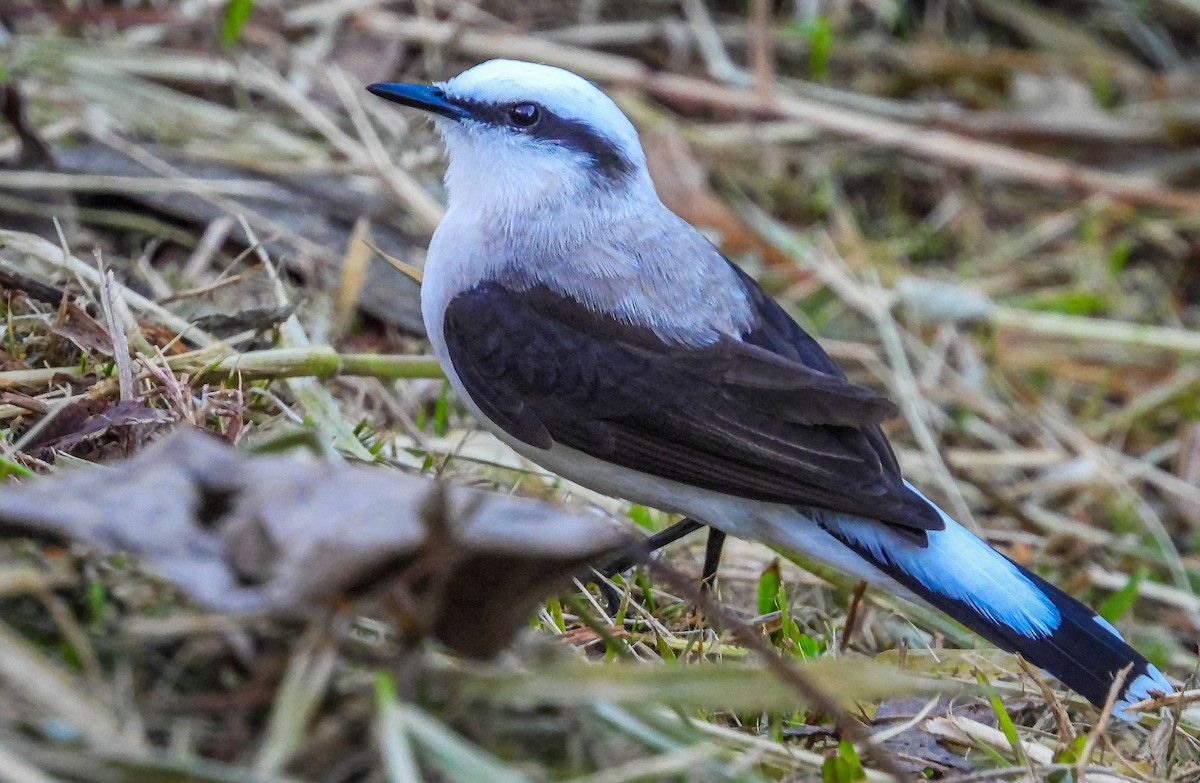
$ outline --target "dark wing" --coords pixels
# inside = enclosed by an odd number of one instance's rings
[[[819,344],[797,324],[795,320],[750,277],[732,262],[730,266],[736,274],[748,296],[755,316],[755,327],[742,337],[744,341],[764,348],[781,356],[797,361],[818,372],[844,379],[844,374]],[[899,467],[893,452],[881,428],[876,424],[868,424],[861,427],[862,432],[878,455],[885,471],[899,475]],[[939,525],[933,529],[941,529],[940,518]]]
[[[894,405],[871,391],[849,383],[810,337],[795,356],[771,350],[771,340],[722,340],[700,349],[668,344],[651,331],[596,314],[579,303],[541,286],[519,292],[486,282],[453,298],[445,312],[444,335],[455,371],[482,412],[514,438],[541,449],[558,443],[619,465],[694,486],[756,500],[827,509],[877,519],[913,532],[923,541],[923,531],[943,529],[937,512],[904,485],[877,423],[895,414]],[[781,316],[802,332],[781,310],[764,312],[763,328]],[[771,302],[751,281],[755,295]]]

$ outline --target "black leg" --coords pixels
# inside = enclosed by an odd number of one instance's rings
[[[714,527],[709,527],[701,585],[702,589],[711,589],[715,581],[721,558],[723,547],[726,537],[726,533]]]
[[[596,570],[605,576],[609,577],[628,570],[638,563],[640,559],[670,544],[691,533],[704,527],[704,524],[690,518],[684,518],[667,528],[651,535],[634,546],[631,553],[616,560],[604,567]]]
[[[648,555],[703,527],[703,523],[690,518],[684,518],[667,528],[648,537],[633,547],[630,553],[596,570],[605,577],[610,577],[628,570]],[[611,614],[615,614],[620,604],[620,597],[607,581],[601,579],[598,583],[601,597]]]

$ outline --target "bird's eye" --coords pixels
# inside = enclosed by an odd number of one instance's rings
[[[541,113],[539,108],[536,104],[530,103],[519,103],[509,107],[509,119],[515,125],[521,127],[529,127],[536,123],[540,118]]]

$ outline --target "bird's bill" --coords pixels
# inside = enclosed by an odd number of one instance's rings
[[[373,94],[390,101],[426,111],[455,120],[461,120],[470,117],[469,113],[449,99],[441,88],[429,85],[398,83],[376,83],[368,86],[367,90]]]

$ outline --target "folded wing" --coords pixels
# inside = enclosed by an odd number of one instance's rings
[[[763,309],[761,331],[740,339],[726,337],[700,348],[669,344],[647,328],[620,323],[542,286],[515,292],[495,283],[484,283],[453,298],[445,312],[444,335],[455,370],[480,410],[511,436],[538,449],[560,444],[613,463],[670,480],[749,499],[825,509],[879,520],[924,542],[924,530],[940,530],[944,523],[930,505],[905,486],[878,423],[895,414],[894,405],[874,392],[847,382],[820,348],[780,311]],[[754,287],[757,306],[775,305]]]

